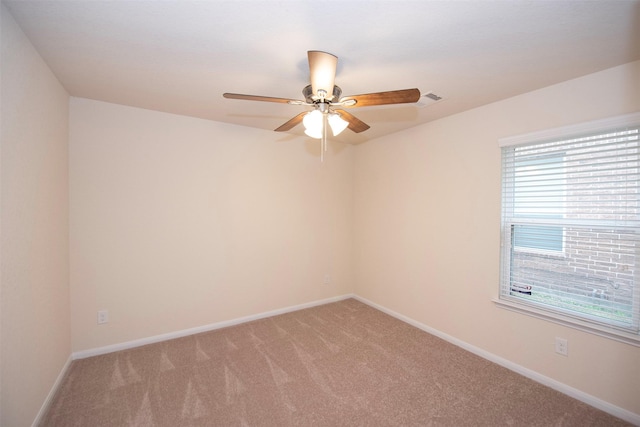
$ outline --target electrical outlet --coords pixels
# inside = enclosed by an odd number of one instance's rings
[[[323,281],[323,284],[327,285],[331,283],[331,276],[329,274],[325,274]]]
[[[109,317],[108,310],[99,310],[97,313],[97,323],[100,324],[104,324],[108,322],[109,321]]]
[[[568,356],[568,343],[567,339],[556,337],[555,340],[555,349],[556,353],[566,356]]]

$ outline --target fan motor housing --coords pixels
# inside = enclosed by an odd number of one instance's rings
[[[304,97],[308,104],[314,104],[319,102],[321,100],[315,99],[314,95],[312,91],[312,86],[308,84],[302,91]],[[341,87],[334,85],[332,97],[325,99],[328,101],[336,100],[336,101],[340,99],[342,92]]]

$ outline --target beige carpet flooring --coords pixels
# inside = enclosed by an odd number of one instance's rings
[[[622,426],[625,422],[470,353],[355,300],[342,301],[196,335],[109,354],[74,361],[42,422],[46,426],[320,426]]]

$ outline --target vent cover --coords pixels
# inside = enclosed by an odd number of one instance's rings
[[[419,101],[416,105],[420,108],[428,107],[444,99],[440,96],[430,91],[425,94],[421,96]]]

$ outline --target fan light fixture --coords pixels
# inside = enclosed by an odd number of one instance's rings
[[[305,115],[303,119],[303,124],[305,128],[305,134],[316,139],[322,139],[323,135],[323,113],[318,110],[313,110]],[[331,112],[332,113],[328,113],[328,123],[333,135],[336,136],[348,127],[348,122],[341,118],[339,114]]]
[[[305,128],[305,134],[313,138],[318,139],[322,138],[323,123],[323,119],[322,114],[319,110],[313,110],[304,116],[303,121],[303,125]]]
[[[332,130],[333,135],[336,136],[346,129],[349,123],[340,117],[340,115],[336,113],[330,113],[328,119],[329,124]]]
[[[342,108],[414,103],[420,101],[420,92],[417,88],[371,93],[342,97],[342,89],[335,84],[338,58],[334,55],[323,51],[313,50],[307,52],[309,67],[310,84],[304,87],[302,91],[305,100],[281,98],[233,93],[223,93],[224,97],[230,99],[282,103],[291,105],[312,107],[313,111],[309,112],[303,111],[274,130],[278,132],[287,132],[302,122],[305,128],[305,134],[310,137],[321,141],[320,158],[323,162],[324,154],[327,150],[327,136],[329,127],[335,137],[347,128],[355,133],[365,132],[370,126],[357,118]]]

